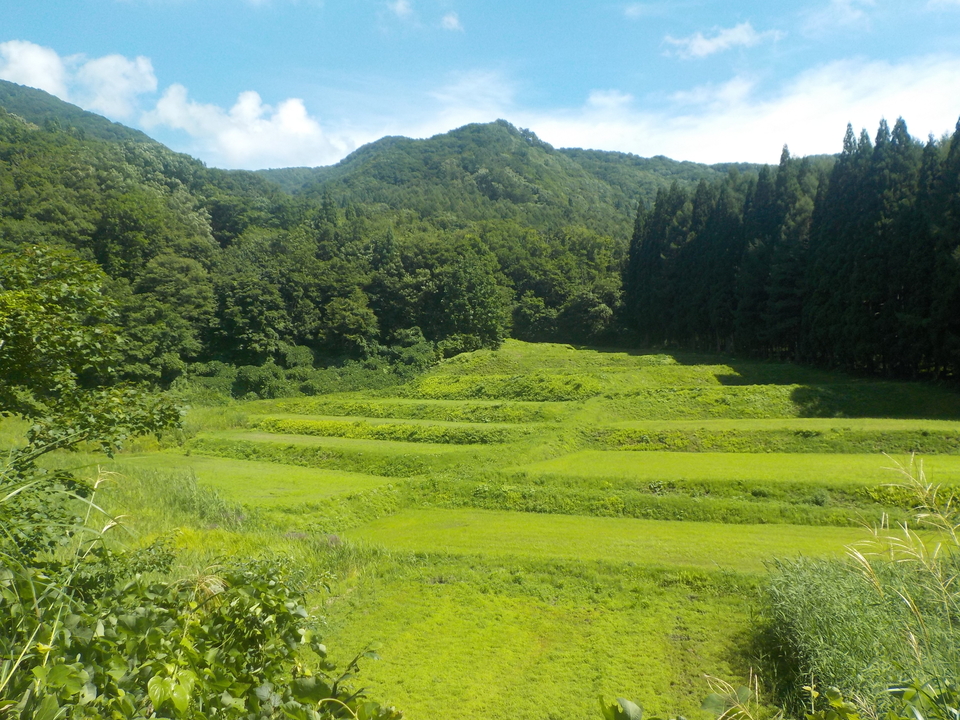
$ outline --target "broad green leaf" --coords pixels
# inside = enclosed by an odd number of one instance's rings
[[[33,716],[33,720],[57,720],[66,713],[67,708],[61,708],[55,696],[51,695],[46,695],[40,703]]]
[[[181,715],[185,713],[190,701],[190,693],[184,685],[180,684],[175,684],[171,690],[170,697],[177,711]]]
[[[718,716],[722,715],[727,709],[727,702],[723,697],[716,693],[711,693],[705,697],[701,705],[701,709]]]
[[[623,711],[618,720],[642,720],[643,712],[640,706],[624,698],[617,698],[617,701],[623,709]]]
[[[167,698],[169,692],[166,687],[163,678],[159,676],[155,676],[148,681],[147,688],[149,698],[155,709],[160,707]]]

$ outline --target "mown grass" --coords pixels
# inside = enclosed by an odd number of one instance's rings
[[[458,446],[454,445],[347,439],[332,437],[318,437],[235,431],[197,436],[187,447],[193,454],[353,472],[390,477],[410,477],[431,471],[482,464],[489,456],[484,453],[484,446]]]
[[[908,500],[887,488],[865,485],[846,486],[831,484],[811,487],[803,484],[780,484],[771,491],[770,486],[736,482],[705,486],[698,483],[652,484],[639,488],[628,482],[606,481],[595,486],[584,486],[582,480],[565,478],[540,485],[494,479],[489,481],[453,480],[431,480],[405,483],[403,491],[408,503],[418,507],[470,508],[531,513],[743,524],[772,524],[862,526],[883,521],[899,522],[909,516]]]
[[[113,512],[133,507],[145,510],[136,520],[142,543],[175,530],[173,541],[180,550],[181,571],[214,572],[219,557],[271,553],[286,557],[316,582],[309,605],[325,619],[324,638],[335,661],[345,660],[375,642],[383,661],[363,665],[361,680],[375,695],[403,707],[411,720],[450,716],[452,712],[492,718],[543,717],[595,717],[596,695],[642,697],[650,711],[682,711],[695,718],[708,717],[697,709],[706,689],[701,676],[704,664],[716,674],[733,679],[743,674],[734,649],[744,641],[749,616],[741,595],[752,590],[753,582],[741,576],[672,568],[653,570],[607,562],[456,557],[364,550],[327,536],[265,527],[204,487],[186,470],[159,472],[130,463],[122,479],[108,484],[98,499]]]
[[[858,383],[847,382],[821,385],[739,385],[712,387],[666,387],[644,388],[617,398],[611,405],[614,413],[624,420],[671,420],[725,418],[737,419],[806,417],[817,418],[877,418],[960,419],[960,397],[929,385],[890,382]]]
[[[888,456],[880,454],[780,453],[737,454],[733,453],[692,453],[612,451],[586,450],[512,469],[513,473],[530,479],[572,477],[593,483],[618,479],[630,479],[639,484],[657,483],[662,487],[668,487],[670,483],[702,483],[705,488],[716,483],[739,482],[764,483],[772,487],[785,482],[819,485],[856,483],[873,485],[899,481],[896,464],[909,461],[909,456]],[[947,455],[932,455],[923,459],[927,470],[947,485],[960,484],[960,457]]]
[[[245,406],[250,412],[270,414],[312,415],[427,420],[473,423],[524,423],[550,421],[558,418],[564,410],[555,404],[541,403],[491,401],[477,401],[473,402],[438,400],[371,399],[355,395],[351,396],[302,398],[256,402]]]
[[[944,421],[892,419],[824,419],[726,420],[640,422],[624,423],[585,431],[585,435],[602,447],[638,450],[663,450],[679,452],[730,452],[741,453],[764,452],[793,453],[919,453],[923,454],[960,453],[960,424]]]
[[[694,574],[656,578],[636,568],[581,562],[555,563],[437,556],[391,555],[389,568],[358,573],[340,583],[325,610],[328,629],[325,637],[338,661],[374,641],[383,660],[364,669],[364,681],[377,696],[389,697],[413,720],[460,716],[501,720],[521,718],[597,718],[597,696],[642,698],[648,712],[707,718],[698,706],[708,690],[702,676],[704,666],[730,680],[746,672],[737,662],[735,649],[742,643],[749,623],[749,612],[738,596],[745,588],[717,574],[716,579]]]
[[[292,434],[361,439],[388,440],[407,442],[449,444],[497,444],[517,441],[533,431],[532,427],[503,424],[497,425],[487,425],[464,423],[442,423],[438,421],[407,420],[390,422],[384,420],[356,419],[351,421],[314,418],[268,416],[256,422],[255,427],[266,432],[280,434]]]
[[[774,526],[744,526],[710,523],[689,523],[613,518],[543,515],[475,510],[418,509],[404,511],[347,532],[346,537],[359,541],[381,544],[390,549],[471,555],[615,561],[656,567],[716,568],[751,573],[762,571],[766,561],[775,556],[837,556],[843,554],[845,545],[864,538],[863,529],[780,525]]]
[[[206,457],[195,455],[187,456],[168,453],[159,453],[139,456],[122,456],[121,461],[105,465],[106,469],[119,473],[121,478],[146,469],[158,471],[169,470],[182,470],[188,472],[202,485],[214,489],[228,501],[241,502],[254,507],[267,507],[295,505],[333,496],[380,487],[390,482],[389,478],[359,473],[309,468],[273,463]]]

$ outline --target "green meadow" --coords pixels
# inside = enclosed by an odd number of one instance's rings
[[[310,598],[334,658],[343,661],[374,644],[383,660],[363,666],[361,678],[372,694],[402,708],[411,720],[454,716],[491,719],[598,718],[597,696],[635,698],[651,713],[707,718],[699,703],[708,692],[704,674],[742,684],[754,663],[750,622],[762,581],[775,558],[837,557],[868,536],[866,526],[909,519],[912,499],[898,486],[899,468],[921,460],[931,481],[960,487],[960,395],[932,384],[871,381],[792,365],[680,354],[624,352],[507,341],[501,349],[455,356],[406,385],[374,391],[238,403],[220,408],[190,408],[183,432],[150,448],[145,443],[100,465],[117,474],[104,492],[103,503],[130,516],[133,542],[168,534],[198,568],[226,555],[280,552],[303,566],[316,587]],[[55,462],[94,468],[95,458],[61,455]],[[0,439],[16,434],[4,423]]]

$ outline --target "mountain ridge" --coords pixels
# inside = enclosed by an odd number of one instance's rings
[[[628,153],[572,148],[557,149],[531,132],[499,119],[491,123],[472,123],[423,140],[389,135],[361,147],[336,164],[311,168],[300,167],[244,171],[213,171],[226,177],[255,176],[288,193],[309,200],[329,198],[340,207],[364,204],[385,206],[394,210],[412,210],[424,217],[456,217],[462,221],[511,220],[551,233],[576,224],[623,240],[630,236],[639,204],[651,205],[659,192],[676,182],[685,187],[718,180],[732,170],[749,173],[762,167],[746,163],[703,164],[660,157],[644,158]],[[148,135],[72,105],[40,90],[0,80],[0,106],[36,125],[68,129],[77,136],[165,147]]]

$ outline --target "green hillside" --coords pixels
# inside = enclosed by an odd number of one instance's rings
[[[0,79],[0,106],[32,123],[42,126],[50,125],[65,129],[73,128],[83,136],[111,141],[127,141],[156,144],[158,143],[142,132],[111,121],[99,115],[89,112],[69,103],[62,101],[46,92]]]
[[[623,237],[630,233],[638,202],[652,203],[658,191],[676,181],[686,186],[722,178],[729,170],[756,171],[757,167],[747,164],[710,166],[658,157],[646,159],[629,154],[599,151],[556,149],[539,139],[532,131],[514,127],[503,119],[490,124],[473,124],[424,140],[390,136],[364,146],[334,166],[317,168],[294,168],[258,171],[289,191],[311,196],[331,195],[336,202],[382,203],[394,208],[412,208],[427,216],[452,213],[466,220],[513,219],[541,228],[555,228],[580,223],[602,233]]]

